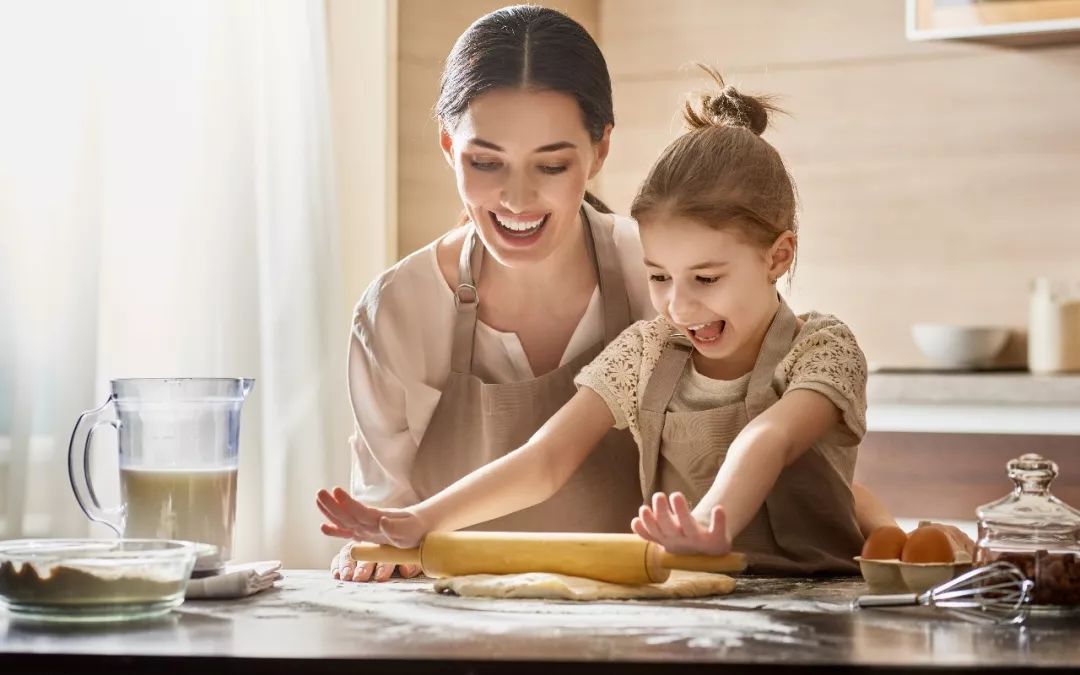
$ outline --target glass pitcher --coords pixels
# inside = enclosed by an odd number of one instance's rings
[[[221,568],[231,557],[236,500],[240,414],[243,403],[255,380],[238,378],[177,378],[173,379],[112,379],[110,397],[100,408],[82,413],[77,420],[69,444],[69,476],[75,497],[85,514],[93,521],[107,525],[122,537],[187,540],[213,545],[218,552],[200,556],[195,568],[196,572],[211,572]],[[91,447],[95,434],[106,425],[115,429],[118,440],[121,502],[117,507],[102,507],[90,478]]]

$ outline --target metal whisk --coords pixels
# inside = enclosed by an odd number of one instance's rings
[[[1010,562],[998,561],[970,571],[920,594],[916,593],[860,596],[853,603],[853,608],[919,605],[924,605],[946,609],[976,620],[995,623],[1021,623],[1026,618],[1034,583],[1025,577],[1021,570]]]

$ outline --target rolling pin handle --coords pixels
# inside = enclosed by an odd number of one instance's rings
[[[659,563],[663,568],[671,569],[717,573],[738,573],[744,571],[746,567],[746,559],[744,554],[738,553],[731,553],[721,556],[699,555],[684,555],[661,552],[659,556]]]
[[[420,548],[412,548],[406,549],[368,543],[356,543],[350,550],[350,558],[355,562],[376,562],[402,564],[421,564]]]

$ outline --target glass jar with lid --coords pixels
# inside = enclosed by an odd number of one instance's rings
[[[979,539],[977,543],[976,563],[981,565],[1001,559],[1015,564],[1034,582],[1033,609],[1055,611],[1080,609],[1080,512],[1053,496],[1049,490],[1050,483],[1058,474],[1057,464],[1037,454],[1026,454],[1007,463],[1008,476],[1014,483],[1013,493],[977,509]]]

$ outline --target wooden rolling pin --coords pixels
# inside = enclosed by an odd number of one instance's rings
[[[557,573],[622,584],[660,583],[667,579],[672,569],[725,573],[741,572],[746,566],[744,554],[732,553],[723,556],[679,555],[665,552],[662,547],[631,534],[498,532],[457,531],[429,533],[418,548],[405,549],[364,543],[352,545],[351,556],[352,560],[407,564],[420,564],[425,574],[436,578],[474,574],[503,574],[537,572]]]

